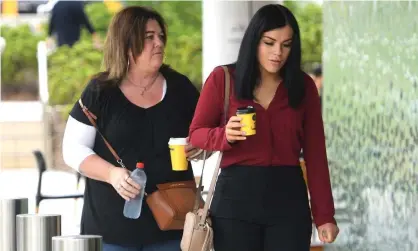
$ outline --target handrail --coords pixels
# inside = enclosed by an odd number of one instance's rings
[[[49,54],[47,43],[46,41],[40,41],[37,45],[38,74],[39,96],[40,101],[42,105],[43,114],[42,117],[43,124],[44,144],[44,150],[47,164],[50,166],[52,165],[52,153],[53,155],[51,138],[49,138],[52,130],[51,125],[49,109],[49,99],[48,76],[48,65],[47,61],[48,57],[48,52]]]
[[[45,105],[47,105],[49,100],[48,78],[48,65],[47,67],[48,50],[47,45],[45,41],[39,41],[37,45],[37,52],[38,70],[39,92],[40,101]]]
[[[2,37],[0,35],[0,55],[2,53],[5,48],[6,44],[6,40]]]
[[[1,66],[2,68],[1,64],[2,54],[6,46],[6,40],[2,37],[0,35],[0,104],[1,102],[1,87],[2,81]]]

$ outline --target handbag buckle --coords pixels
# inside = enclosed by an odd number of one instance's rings
[[[118,161],[117,159],[117,163],[123,168],[126,169],[126,168],[122,160],[123,159],[119,159]]]

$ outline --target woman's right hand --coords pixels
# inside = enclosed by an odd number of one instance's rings
[[[111,184],[121,197],[128,201],[131,199],[135,198],[139,193],[141,188],[137,183],[130,178],[130,171],[124,168],[112,166],[110,170],[109,177],[109,183]]]
[[[244,140],[246,139],[244,131],[241,131],[241,127],[244,126],[241,122],[242,118],[237,116],[232,116],[229,120],[226,126],[225,132],[226,138],[229,143],[233,143],[237,141],[238,140]]]

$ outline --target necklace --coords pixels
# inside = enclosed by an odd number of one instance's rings
[[[143,96],[144,96],[145,92],[149,90],[153,85],[157,79],[158,78],[158,74],[154,79],[154,80],[150,82],[150,83],[145,86],[141,86],[136,84],[128,77],[127,78],[128,81],[135,86],[140,88],[142,89],[140,95]]]

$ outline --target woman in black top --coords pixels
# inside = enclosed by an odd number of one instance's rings
[[[99,129],[117,152],[128,169],[132,171],[137,162],[143,162],[148,180],[144,190],[149,194],[156,190],[156,184],[177,181],[195,179],[189,162],[188,171],[172,171],[168,142],[170,137],[187,137],[189,125],[192,119],[199,94],[188,78],[164,65],[163,60],[166,33],[164,19],[154,11],[140,7],[129,7],[116,14],[109,28],[104,54],[105,72],[99,74],[91,80],[81,95],[82,102],[97,118],[97,124]],[[129,178],[129,171],[120,167],[81,109],[79,103],[75,103],[67,123],[63,144],[63,153],[66,163],[87,177],[81,227],[81,234],[94,234],[103,236],[104,243],[104,251],[157,250],[180,250],[181,231],[160,231],[147,205],[144,201],[141,216],[134,220],[123,217],[123,208],[126,199],[133,198],[139,193],[139,186]],[[194,155],[198,150],[189,145],[186,149],[188,156]]]

